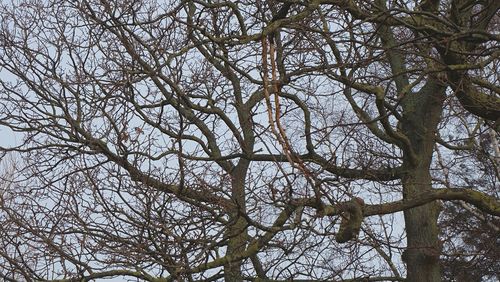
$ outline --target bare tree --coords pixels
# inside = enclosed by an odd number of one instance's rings
[[[447,220],[470,214],[498,229],[498,130],[500,111],[498,81],[499,1],[436,0],[418,1],[248,1],[61,0],[19,1],[1,4],[0,13],[0,130],[13,130],[23,137],[22,143],[0,147],[1,152],[17,152],[20,158],[13,177],[4,180],[0,201],[0,277],[7,281],[86,281],[117,276],[148,281],[297,281],[441,281],[441,275],[449,275],[450,248],[462,239],[454,230],[460,225]],[[464,205],[443,216],[441,236],[438,221],[443,202]],[[488,176],[488,186],[480,181]]]

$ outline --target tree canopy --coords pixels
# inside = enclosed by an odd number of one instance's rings
[[[498,232],[500,227],[499,168],[500,89],[499,84],[500,1],[440,0],[411,1],[401,0],[286,0],[194,0],[172,1],[140,0],[19,0],[3,2],[0,7],[0,133],[13,132],[22,141],[0,143],[3,171],[0,186],[0,278],[6,281],[86,281],[116,277],[146,281],[329,281],[477,281],[498,278]]]

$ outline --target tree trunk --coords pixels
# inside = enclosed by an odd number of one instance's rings
[[[432,189],[430,169],[435,143],[437,128],[442,111],[443,102],[445,97],[445,87],[440,84],[439,80],[430,77],[428,83],[418,92],[405,97],[403,104],[404,112],[403,116],[402,129],[409,141],[412,152],[404,151],[404,165],[406,169],[406,173],[402,180],[403,188],[403,198],[407,200]],[[441,245],[438,238],[439,232],[437,221],[439,214],[439,205],[437,201],[423,206],[406,210],[404,214],[407,237],[407,248],[403,254],[403,259],[407,266],[407,282],[437,282],[441,281],[439,258],[441,250]]]
[[[231,222],[228,227],[227,236],[229,240],[227,250],[227,255],[232,256],[241,253],[245,251],[247,240],[247,222],[244,217],[242,217],[241,213],[246,213],[245,184],[246,175],[249,164],[249,161],[241,159],[235,168],[232,174],[232,198],[239,208],[239,210],[233,211],[230,218]],[[240,261],[228,262],[224,267],[224,275],[225,281],[234,282],[243,281],[241,270],[241,268],[243,261],[239,260]]]
[[[239,217],[234,225],[230,226],[227,234],[230,237],[227,249],[227,254],[230,256],[243,252],[245,249],[247,239],[246,228],[246,222],[243,217]],[[240,261],[228,262],[224,267],[224,275],[225,281],[236,282],[243,281],[241,270],[243,260],[238,260]]]
[[[407,210],[404,213],[407,236],[407,249],[402,256],[407,266],[407,281],[412,282],[414,281],[429,282],[441,281],[440,275],[439,258],[441,247],[438,238],[439,230],[437,225],[437,221],[439,213],[439,205],[435,202],[423,206]],[[424,167],[417,167],[408,171],[408,175],[403,179],[404,195],[405,200],[413,196],[432,189],[429,170]]]

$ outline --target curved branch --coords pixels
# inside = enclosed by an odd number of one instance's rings
[[[500,119],[500,100],[497,96],[489,95],[481,91],[472,84],[472,79],[465,73],[461,75],[455,72],[450,72],[448,75],[450,85],[461,104],[466,110],[475,115],[494,122]]]

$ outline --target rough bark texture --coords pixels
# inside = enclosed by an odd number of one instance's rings
[[[405,151],[405,166],[408,170],[402,180],[403,184],[403,195],[406,200],[432,189],[429,167],[432,159],[436,129],[441,115],[445,89],[437,80],[430,78],[426,85],[417,93],[411,95],[404,100],[404,114],[403,131],[410,141],[411,148],[416,159],[412,159]],[[439,261],[440,247],[438,232],[437,220],[439,213],[439,207],[437,201],[423,206],[406,210],[404,214],[407,236],[407,249],[404,253],[403,258],[407,266],[407,281],[423,281],[434,282],[441,281]]]
[[[404,213],[407,235],[407,249],[402,256],[407,266],[407,281],[441,281],[440,276],[439,258],[440,250],[440,244],[438,238],[439,230],[437,224],[437,220],[439,212],[438,203],[434,202],[423,206],[407,210]],[[427,169],[421,167],[410,170],[403,181],[405,198],[410,198],[415,195],[431,189],[430,181],[431,179]]]

